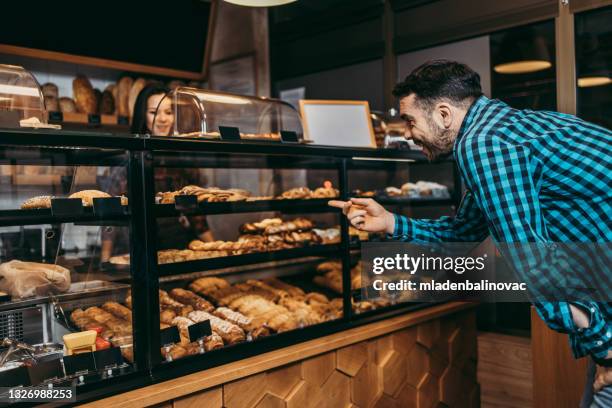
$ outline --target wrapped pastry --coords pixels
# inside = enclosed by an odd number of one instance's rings
[[[191,291],[179,288],[175,288],[170,291],[170,296],[180,302],[187,305],[191,305],[194,310],[198,310],[203,311],[210,312],[214,310],[214,307],[211,303],[197,295]]]
[[[244,341],[246,337],[244,331],[238,326],[209,313],[201,311],[194,311],[189,314],[188,317],[195,322],[201,322],[209,319],[212,330],[220,336],[226,344],[234,344],[238,342]]]
[[[58,265],[32,262],[24,262],[17,260],[14,260],[0,264],[0,291],[10,294],[13,298],[23,298],[35,296],[42,296],[55,293],[62,293],[68,291],[71,283],[70,270]]]

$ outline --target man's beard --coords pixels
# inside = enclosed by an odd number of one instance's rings
[[[420,141],[424,153],[430,162],[441,157],[449,155],[452,151],[457,132],[452,129],[445,129],[440,127],[432,120],[428,120],[428,125],[430,129],[430,134],[433,135],[432,139],[426,141],[424,140]]]

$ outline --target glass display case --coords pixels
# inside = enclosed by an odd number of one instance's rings
[[[339,210],[326,204],[333,198],[346,199],[353,195],[374,197],[408,215],[431,216],[451,213],[458,190],[452,162],[426,164],[421,153],[407,151],[307,146],[296,144],[216,141],[162,137],[116,136],[5,130],[0,148],[0,290],[5,292],[0,302],[1,360],[0,381],[5,386],[56,383],[76,384],[80,401],[182,375],[315,338],[428,305],[394,303],[386,299],[360,299],[359,241],[379,239],[351,229]],[[393,197],[392,185],[406,196]],[[426,184],[417,181],[435,182],[447,188]]]
[[[303,132],[298,112],[293,106],[281,100],[251,96],[238,95],[208,90],[184,87],[179,87],[169,92],[159,103],[154,121],[153,132],[155,136],[172,136],[217,139],[222,137],[229,140],[247,139],[252,140],[280,140],[282,132],[293,132],[298,138],[302,140]]]
[[[103,135],[82,136],[3,130],[0,148],[0,386],[77,386],[82,393],[98,389],[102,383],[134,375],[142,358],[136,357],[132,311],[122,304],[134,281],[128,258],[135,253],[131,243],[134,226],[130,211],[132,190],[131,176],[129,171],[130,143]]]
[[[39,85],[33,75],[20,66],[6,65],[0,64],[0,127],[5,128],[34,127],[39,127],[46,125],[48,119],[45,107],[43,94]]]

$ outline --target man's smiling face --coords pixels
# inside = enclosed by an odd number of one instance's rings
[[[449,129],[439,125],[438,123],[443,123],[445,111],[441,111],[437,105],[432,107],[425,107],[417,101],[415,94],[411,94],[400,99],[400,115],[406,122],[406,126],[405,137],[412,140],[416,144],[422,147],[425,154],[429,160],[433,160],[452,151],[454,141],[458,132],[453,129]]]

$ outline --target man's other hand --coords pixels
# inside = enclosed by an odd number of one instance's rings
[[[389,234],[393,234],[395,226],[395,220],[393,215],[372,199],[368,198],[352,198],[348,201],[331,200],[328,204],[331,206],[342,209],[343,214],[346,215],[351,225],[361,230],[369,232],[378,233],[384,232]]]

